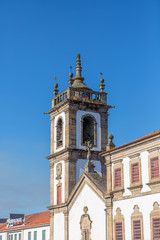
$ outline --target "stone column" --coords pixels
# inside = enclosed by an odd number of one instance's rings
[[[54,164],[52,161],[49,166],[50,166],[50,205],[53,206],[54,204]]]
[[[64,213],[64,240],[69,240],[69,214],[68,210],[65,210]]]
[[[106,204],[107,220],[107,239],[109,240],[113,240],[113,208],[112,197],[110,196],[109,195],[106,199]]]
[[[107,186],[106,193],[109,194],[112,192],[112,166],[111,161],[112,160],[108,159],[106,161],[106,176]]]
[[[50,210],[50,240],[54,240],[54,210],[52,210],[54,209]]]

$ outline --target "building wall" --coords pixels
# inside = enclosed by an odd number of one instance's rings
[[[53,232],[54,236],[54,240],[64,240],[64,214],[62,213],[56,213],[54,216],[54,230]]]
[[[113,204],[113,220],[116,215],[116,209],[119,208],[121,209],[121,214],[123,215],[124,219],[125,238],[126,240],[130,240],[132,239],[131,224],[131,216],[133,212],[133,209],[135,205],[138,205],[139,209],[139,210],[142,214],[143,220],[143,226],[144,240],[151,240],[151,231],[150,214],[153,209],[153,206],[154,202],[158,202],[160,205],[160,193],[156,193],[158,194],[152,194],[144,196],[137,197],[133,198],[116,201]]]
[[[6,240],[8,240],[10,235],[14,236],[11,238],[11,237],[9,238],[15,240],[15,235],[17,235],[17,240],[19,240],[19,234],[21,234],[21,240],[28,240],[28,232],[31,232],[31,240],[34,240],[34,231],[37,231],[37,240],[42,240],[42,231],[45,230],[46,232],[46,236],[45,234],[46,238],[44,239],[49,240],[50,238],[50,228],[49,226],[46,226],[42,227],[37,227],[25,229],[15,229],[13,230],[11,229],[6,232],[2,233],[0,233],[1,236],[2,234],[2,240]],[[8,235],[8,239],[7,239],[7,235]]]
[[[82,214],[84,214],[83,208],[86,206],[88,207],[88,213],[92,222],[91,235],[91,239],[94,240],[101,239],[105,239],[106,234],[105,221],[105,205],[104,203],[94,191],[86,184],[85,185],[82,190],[78,196],[78,197],[74,203],[69,213],[69,240],[81,240],[81,236],[80,221]]]
[[[41,227],[28,229],[24,230],[24,240],[28,240],[28,232],[31,232],[31,240],[35,239],[33,238],[34,236],[34,231],[37,231],[37,240],[42,240],[42,231],[45,230],[46,230],[46,240],[49,240],[50,239],[50,235],[49,230],[50,232],[50,227],[48,226],[44,227]]]

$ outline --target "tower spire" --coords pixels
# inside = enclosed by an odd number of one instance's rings
[[[82,68],[81,65],[80,54],[77,54],[76,69],[76,76],[73,78],[74,82],[72,86],[72,87],[77,88],[89,88],[83,83],[84,79],[81,75]]]
[[[77,62],[76,67],[76,77],[80,77],[81,76],[81,72],[82,68],[81,65],[80,54],[77,54],[77,59],[76,64]]]

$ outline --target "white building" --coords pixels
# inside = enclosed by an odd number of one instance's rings
[[[100,88],[101,92],[95,92],[83,83],[84,78],[81,75],[81,65],[80,56],[78,53],[77,57],[76,76],[72,79],[73,75],[71,72],[69,81],[70,87],[58,95],[58,84],[55,84],[54,92],[55,96],[52,100],[52,108],[47,112],[51,117],[51,154],[47,157],[50,162],[50,240],[129,240],[160,240],[160,210],[159,206],[160,202],[160,130],[159,130],[125,145],[116,148],[112,141],[114,136],[108,134],[108,109],[112,107],[107,102],[107,95],[104,91],[104,79],[100,80]],[[86,141],[87,143],[87,152],[86,149]]]
[[[7,222],[0,225],[0,240],[48,240],[50,239],[49,235],[50,229],[49,211],[45,211],[45,212],[38,213],[25,216],[25,218],[8,219]]]

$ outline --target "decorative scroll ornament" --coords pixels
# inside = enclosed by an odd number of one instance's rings
[[[59,180],[60,180],[62,175],[62,164],[60,163],[58,163],[56,167],[56,176],[57,174],[56,179]]]
[[[82,235],[81,240],[91,240],[91,236],[90,236],[91,234],[92,222],[88,213],[87,214],[88,208],[86,205],[83,209],[84,213],[81,217],[80,222],[81,235],[81,237]]]

